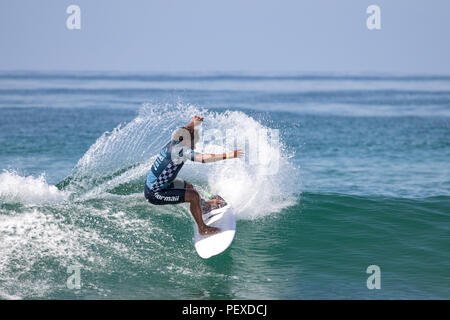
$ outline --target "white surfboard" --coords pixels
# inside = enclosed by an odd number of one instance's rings
[[[224,206],[214,209],[214,208],[210,211],[206,210],[203,214],[203,221],[209,226],[217,227],[221,229],[221,232],[211,235],[200,235],[198,231],[197,225],[195,225],[195,236],[194,238],[195,248],[200,257],[206,259],[221,253],[227,249],[231,244],[235,235],[236,225],[235,213],[230,205],[225,203]]]

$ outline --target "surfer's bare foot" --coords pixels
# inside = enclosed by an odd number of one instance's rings
[[[205,226],[201,229],[199,229],[199,234],[202,235],[209,235],[214,234],[220,232],[220,229],[215,227]]]
[[[217,199],[214,199],[210,200],[206,200],[205,203],[211,205],[215,205],[220,204],[224,201]]]

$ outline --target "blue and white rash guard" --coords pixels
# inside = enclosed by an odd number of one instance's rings
[[[173,181],[184,164],[186,160],[194,161],[196,153],[191,149],[185,146],[181,142],[170,140],[162,149],[158,155],[147,175],[146,183],[149,189],[153,191],[158,191],[167,188]]]

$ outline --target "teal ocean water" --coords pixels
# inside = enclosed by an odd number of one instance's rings
[[[450,77],[435,76],[310,74],[255,74],[223,73],[173,74],[2,72],[0,76],[0,283],[0,299],[450,299]],[[143,198],[143,183],[154,156],[169,138],[172,130],[188,122],[194,114],[204,117],[203,131],[215,133],[204,138],[199,148],[204,151],[221,150],[220,143],[229,131],[236,140],[245,137],[247,152],[255,145],[271,160],[276,159],[277,168],[243,159],[205,165],[186,163],[179,176],[195,184],[197,188],[220,194],[236,208],[238,221],[235,241],[225,253],[207,260],[200,259],[193,247],[194,223],[186,206],[152,206]],[[366,269],[375,264],[381,269],[381,289],[368,290]],[[80,270],[80,288],[69,288],[67,284],[73,265]],[[273,146],[269,135],[253,135],[270,129],[279,129],[279,145]]]

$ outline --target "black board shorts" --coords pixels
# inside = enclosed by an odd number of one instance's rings
[[[176,179],[175,181],[170,184],[168,188],[162,189],[163,190],[154,191],[149,188],[145,182],[144,194],[146,199],[152,204],[157,205],[174,204],[185,203],[186,182],[180,179]]]

